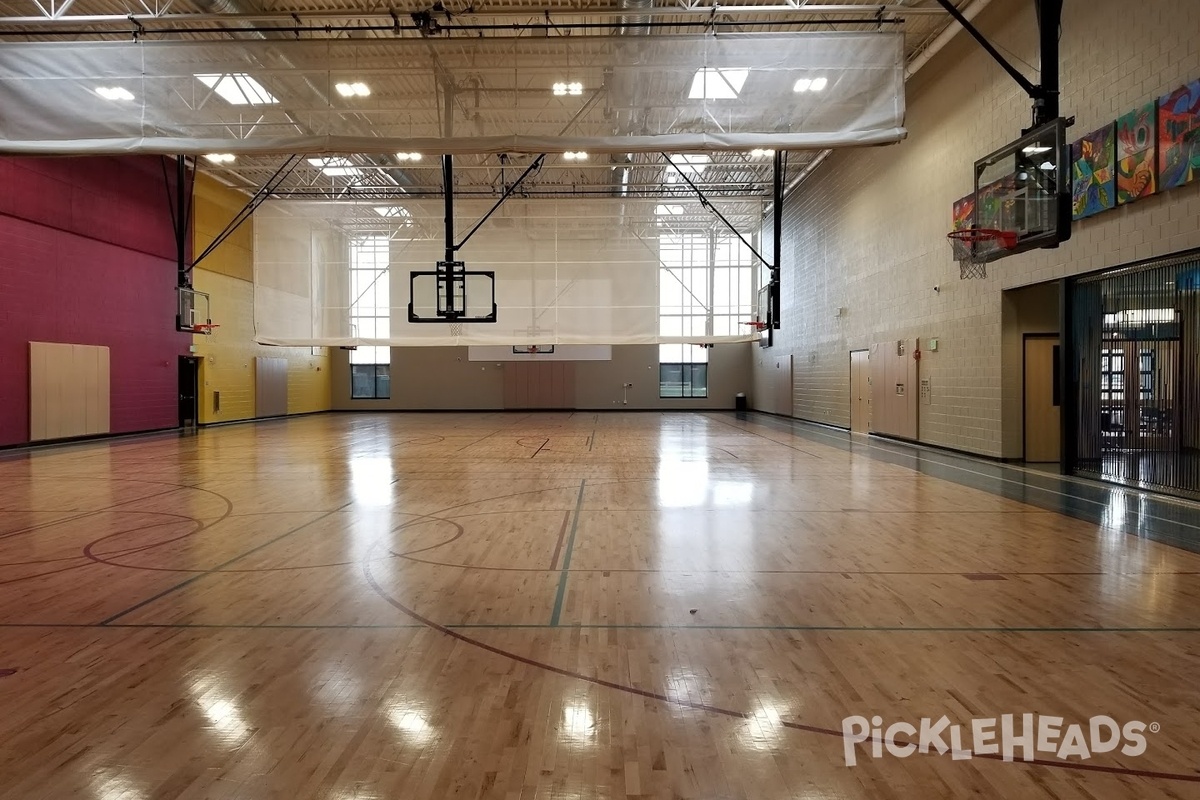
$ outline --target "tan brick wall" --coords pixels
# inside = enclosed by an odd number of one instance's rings
[[[908,139],[900,145],[836,152],[786,201],[783,247],[782,330],[777,332],[777,348],[758,353],[756,368],[789,350],[794,354],[794,416],[848,427],[849,352],[879,342],[914,337],[939,339],[939,351],[924,356],[920,374],[931,381],[932,403],[920,406],[920,440],[989,455],[1002,455],[1001,291],[1200,246],[1200,185],[1194,184],[1076,223],[1072,240],[1058,249],[1035,251],[992,263],[986,280],[960,281],[944,235],[951,227],[951,204],[971,189],[973,161],[1014,138],[1029,124],[1030,103],[1018,86],[965,34],[959,34],[908,83]],[[1195,0],[1094,0],[1065,3],[1062,37],[1062,113],[1078,119],[1067,138],[1078,138],[1121,114],[1200,75],[1200,3]],[[1028,75],[1036,76],[1036,28],[1031,1],[994,0],[975,22]]]

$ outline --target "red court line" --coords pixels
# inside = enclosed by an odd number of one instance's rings
[[[363,563],[364,578],[379,597],[412,619],[444,635],[486,651],[528,666],[602,687],[676,706],[736,719],[750,719],[751,713],[668,697],[660,693],[588,675],[534,659],[475,639],[435,622],[391,597],[376,580],[371,570],[369,557]],[[1016,765],[1022,763],[1051,768],[1096,772],[1125,776],[1183,782],[1200,783],[1200,775],[1142,770],[1121,767],[1039,759],[1024,761],[1003,762],[1003,755],[976,754],[972,757]],[[782,720],[779,724],[790,729],[845,739],[841,730]]]

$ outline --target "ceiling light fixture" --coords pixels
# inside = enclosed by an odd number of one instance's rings
[[[361,175],[361,170],[353,164],[350,160],[343,157],[331,157],[327,158],[307,158],[309,164],[320,169],[326,175],[333,177],[349,177]]]
[[[242,73],[228,73],[224,74],[196,74],[196,78],[232,105],[262,105],[275,104],[279,102],[262,84],[248,74]]]
[[[203,157],[214,164],[230,163],[236,160],[234,154],[224,153],[215,153],[213,154],[207,154]]]
[[[566,160],[586,160],[588,156],[586,152],[580,151],[568,151],[563,154],[563,158]]]
[[[828,83],[828,79],[824,77],[819,77],[815,78],[801,78],[796,81],[793,87],[793,91],[797,93],[811,92],[819,92],[824,90]]]
[[[106,100],[115,101],[130,101],[134,99],[134,95],[126,89],[122,87],[99,87],[95,89],[95,93]]]
[[[360,82],[352,83],[339,83],[334,86],[336,90],[342,97],[352,97],[356,96],[363,97],[369,96],[371,92],[370,88],[364,83]]]
[[[667,166],[665,178],[668,183],[680,183],[680,175],[685,174],[690,178],[696,178],[703,174],[707,167],[711,162],[711,158],[706,154],[679,154],[669,157],[672,163]]]
[[[580,82],[557,82],[552,85],[552,91],[555,96],[565,96],[569,95],[576,96],[582,95],[583,91],[583,84]]]
[[[420,161],[422,157],[421,153],[413,152],[400,152],[395,154],[398,161]]]
[[[715,68],[705,67],[700,69],[695,73],[689,93],[689,99],[736,99],[748,77],[749,70],[742,68]]]
[[[750,156],[753,158],[761,158],[771,156],[776,152],[772,149],[763,149],[757,148],[750,151]]]

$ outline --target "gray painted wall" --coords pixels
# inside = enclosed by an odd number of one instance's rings
[[[348,351],[333,350],[332,369],[332,408],[338,410],[498,410],[503,408],[504,365],[493,362],[470,362],[466,347],[393,347],[390,400],[351,400]],[[750,393],[752,349],[756,343],[718,344],[710,351],[708,399],[658,398],[658,345],[614,345],[612,361],[575,361],[575,407],[580,410],[732,409],[736,392]],[[632,384],[624,404],[623,385],[627,382]]]

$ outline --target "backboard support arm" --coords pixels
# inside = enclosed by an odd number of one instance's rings
[[[1039,28],[1039,45],[1041,68],[1041,83],[1035,84],[1021,73],[958,9],[952,0],[936,0],[962,27],[1025,92],[1034,101],[1032,129],[1049,122],[1059,116],[1059,46],[1058,39],[1063,0],[1034,0]]]
[[[670,167],[674,168],[696,195],[703,207],[713,212],[724,225],[740,239],[743,244],[747,247],[759,262],[771,269],[776,268],[764,258],[732,223],[714,206],[700,189],[688,176],[685,171],[676,166],[669,156],[664,151],[662,155]]]
[[[527,177],[537,171],[544,164],[545,154],[540,154],[512,184],[506,188],[503,194],[491,208],[467,233],[461,241],[454,245],[454,251],[460,250],[478,230],[520,186]],[[451,227],[447,232],[452,236],[453,231]]]

